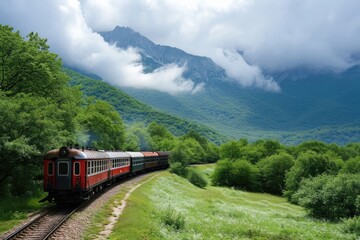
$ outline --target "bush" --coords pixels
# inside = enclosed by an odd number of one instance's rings
[[[360,156],[357,157],[353,158],[352,158],[346,161],[343,166],[340,172],[341,173],[359,174],[360,174]]]
[[[188,180],[194,185],[201,188],[205,188],[207,186],[207,182],[203,175],[198,171],[194,169],[191,169],[188,175]]]
[[[245,160],[237,160],[234,162],[227,160],[220,160],[217,164],[214,172],[212,178],[212,184],[219,186],[226,186],[239,188],[247,190],[254,191],[258,190],[259,171],[256,166],[252,165],[252,164]]]
[[[317,153],[312,151],[308,151],[304,153],[301,153],[295,162],[294,166],[287,172],[286,177],[286,189],[285,196],[287,196],[289,200],[296,203],[292,196],[300,187],[300,183],[304,178],[308,178],[315,177],[324,173],[329,174],[337,174],[341,168],[342,164],[342,160],[333,156],[334,155]]]
[[[331,220],[337,220],[344,218],[353,217],[358,214],[359,207],[360,185],[360,174],[342,174],[335,177],[330,175],[324,175],[309,179],[302,180],[299,190],[292,196],[299,204],[307,209],[310,215],[319,218],[323,218]]]
[[[257,167],[259,168],[262,187],[262,190],[269,193],[277,194],[281,194],[285,187],[285,175],[288,170],[293,166],[294,160],[292,156],[286,153],[281,153],[279,154],[273,155],[269,157],[264,159],[257,163]]]
[[[360,216],[358,216],[353,218],[344,220],[344,225],[343,229],[345,233],[349,233],[354,234],[358,236],[360,236]]]
[[[185,226],[185,217],[180,213],[176,213],[175,210],[169,207],[163,212],[162,216],[161,214],[161,219],[164,224],[173,228],[176,230],[179,230],[184,228]]]
[[[175,162],[170,164],[170,172],[178,175],[182,177],[186,177],[187,176],[187,172],[188,172],[187,168],[180,163],[179,162]]]
[[[230,186],[230,174],[232,167],[232,163],[230,160],[226,159],[222,160],[219,160],[216,165],[215,169],[211,177],[212,183],[213,185],[218,186]]]

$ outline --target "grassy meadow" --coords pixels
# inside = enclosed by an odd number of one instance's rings
[[[185,179],[165,171],[133,192],[128,201],[127,206],[117,222],[109,239],[223,239],[349,239],[356,239],[356,236],[342,233],[342,223],[330,223],[312,219],[306,216],[306,212],[302,208],[287,202],[285,198],[265,194],[244,192],[227,188],[207,186],[204,190],[194,186]],[[107,222],[106,218],[111,212],[111,208],[107,207],[99,211],[97,222]],[[198,167],[208,177],[213,170],[213,166],[206,165]],[[125,193],[120,193],[115,199],[120,202]]]

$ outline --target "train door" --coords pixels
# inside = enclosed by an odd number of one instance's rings
[[[71,160],[69,159],[58,159],[58,160],[56,163],[56,188],[59,189],[71,189],[71,179],[72,167]]]

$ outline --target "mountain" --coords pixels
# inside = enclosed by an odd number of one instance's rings
[[[122,89],[132,96],[164,112],[194,121],[215,129],[227,136],[233,138],[239,138],[243,137],[253,140],[260,138],[277,138],[289,144],[308,139],[316,139],[329,142],[345,143],[349,141],[360,141],[360,136],[356,129],[360,128],[360,84],[360,67],[358,66],[341,73],[322,71],[317,72],[306,69],[298,69],[286,72],[268,73],[279,83],[282,90],[279,94],[252,88],[243,88],[227,77],[224,70],[208,58],[192,55],[173,47],[157,45],[145,37],[129,28],[117,27],[113,31],[100,33],[107,42],[114,43],[120,48],[134,47],[140,49],[143,63],[148,73],[166,64],[174,63],[188,67],[183,76],[191,79],[197,83],[202,82],[206,84],[204,91],[196,94],[180,94],[175,96],[162,92],[127,88]],[[336,135],[330,134],[336,129]]]
[[[184,134],[191,130],[195,130],[211,141],[218,144],[222,143],[228,140],[227,138],[216,131],[200,124],[196,123],[158,111],[151,107],[135,99],[127,94],[116,88],[101,80],[94,79],[90,77],[74,71],[68,68],[64,68],[64,72],[70,77],[70,85],[75,86],[80,86],[81,90],[85,96],[93,96],[98,99],[103,100],[113,105],[120,114],[125,123],[130,124],[136,122],[143,122],[147,125],[153,121],[166,126],[174,135],[179,136]]]
[[[208,81],[229,79],[227,77],[224,70],[213,62],[210,58],[197,56],[189,54],[179,49],[173,47],[157,45],[145,37],[129,28],[125,27],[116,27],[112,32],[102,32],[100,33],[106,42],[116,43],[117,47],[125,49],[129,47],[135,47],[141,49],[142,60],[145,67],[146,67],[146,71],[150,72],[158,68],[167,64],[175,63],[181,66],[186,64],[187,70],[184,74],[184,77],[192,79],[195,83],[204,82],[207,84],[212,84]]]

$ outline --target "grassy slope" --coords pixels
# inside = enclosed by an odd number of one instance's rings
[[[145,184],[134,192],[128,200],[128,204],[115,227],[109,239],[356,239],[351,235],[346,235],[341,232],[341,224],[337,224],[313,220],[306,217],[306,214],[302,208],[288,203],[284,198],[264,194],[250,193],[223,188],[209,186],[205,189],[200,189],[192,185],[186,180],[170,173],[163,172],[151,181]],[[176,216],[183,218],[185,225],[177,230],[173,226],[164,224],[168,219],[176,221]],[[202,167],[204,172],[210,173],[212,168]]]

